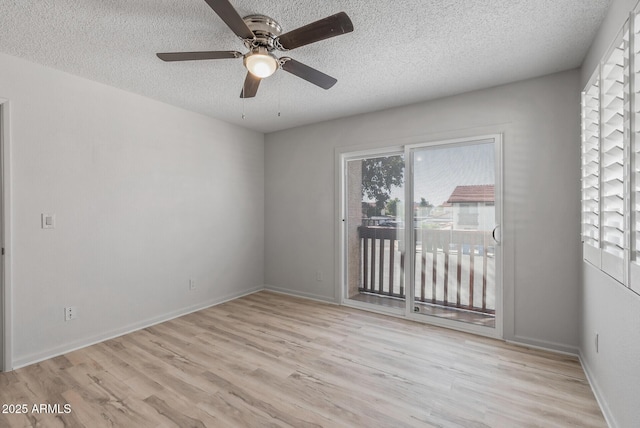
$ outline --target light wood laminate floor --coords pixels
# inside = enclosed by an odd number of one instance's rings
[[[579,363],[575,358],[520,347],[494,340],[356,310],[265,292],[260,292],[8,373],[0,373],[0,404],[28,404],[27,414],[0,414],[0,426],[85,427],[248,427],[406,427],[606,427],[605,422]],[[60,404],[59,414],[32,412],[34,404]],[[64,404],[70,405],[71,413],[64,413]]]

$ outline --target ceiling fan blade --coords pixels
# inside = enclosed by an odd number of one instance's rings
[[[237,36],[243,39],[253,39],[254,35],[242,18],[228,0],[205,0],[206,2]]]
[[[348,33],[353,31],[353,24],[348,16],[344,11],[317,21],[291,31],[279,36],[276,40],[284,50],[290,50],[312,43],[340,35]]]
[[[182,61],[201,60],[226,59],[239,58],[243,56],[240,52],[234,51],[204,51],[200,52],[184,52],[162,53],[155,54],[162,60],[168,62],[173,61]]]
[[[254,76],[251,72],[247,72],[242,91],[241,90],[240,98],[250,98],[255,97],[256,94],[261,81],[261,78]]]
[[[288,58],[281,58],[282,64],[282,69],[303,79],[324,89],[330,89],[337,81],[337,79],[295,60]]]

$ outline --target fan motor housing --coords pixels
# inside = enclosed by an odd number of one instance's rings
[[[282,34],[282,28],[278,22],[268,16],[262,15],[250,15],[243,18],[244,21],[249,28],[255,35],[255,39],[251,40],[246,39],[244,42],[245,46],[250,49],[257,46],[262,46],[267,47],[269,51],[275,49],[274,42],[275,39]]]

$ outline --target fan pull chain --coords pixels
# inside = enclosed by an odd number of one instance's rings
[[[242,101],[242,120],[246,119],[245,118],[245,99],[243,96]]]

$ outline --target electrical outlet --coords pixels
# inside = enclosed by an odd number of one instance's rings
[[[44,229],[54,229],[55,227],[55,214],[43,213],[41,215],[41,228]]]
[[[73,306],[69,306],[71,307],[66,307],[64,308],[65,314],[65,321],[69,321],[72,320],[77,319],[78,316],[77,307]]]
[[[316,272],[316,281],[321,282],[323,281],[323,272],[319,270],[317,271]]]
[[[196,281],[193,279],[189,279],[189,290],[192,291],[196,289]]]

